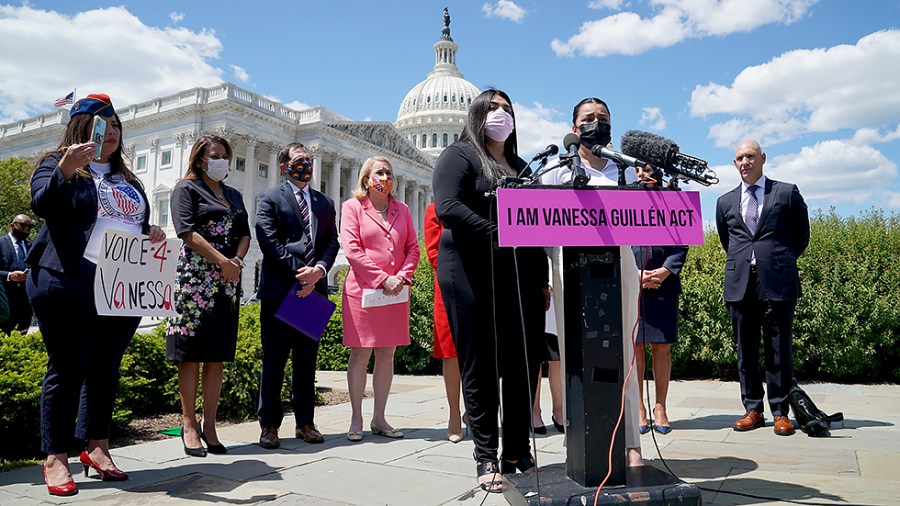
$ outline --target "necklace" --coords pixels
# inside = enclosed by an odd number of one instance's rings
[[[377,212],[381,214],[385,214],[387,211],[389,207],[389,202],[385,205],[384,209],[379,210],[373,203],[373,207]]]

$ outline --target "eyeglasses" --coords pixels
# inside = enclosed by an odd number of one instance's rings
[[[13,224],[17,226],[19,228],[32,229],[34,225],[30,223],[17,222],[13,222]]]

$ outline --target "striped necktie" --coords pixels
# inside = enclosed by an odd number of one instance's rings
[[[748,200],[744,215],[744,220],[749,230],[751,235],[755,235],[758,227],[759,211],[758,213],[759,206],[759,202],[756,195],[756,190],[761,187],[755,184],[747,187],[747,191],[749,199]]]
[[[308,240],[303,255],[303,260],[307,266],[311,266],[313,262],[314,256],[312,241],[311,229],[310,212],[302,189],[297,195],[302,218],[304,233]]]

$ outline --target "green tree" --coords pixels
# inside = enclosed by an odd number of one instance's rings
[[[36,225],[34,230],[39,229],[41,222],[32,213],[30,203],[30,181],[32,166],[26,158],[9,158],[0,161],[0,225],[2,234],[8,232],[8,226],[16,215],[24,213],[32,217]]]

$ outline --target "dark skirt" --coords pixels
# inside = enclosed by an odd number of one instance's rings
[[[665,343],[672,344],[677,341],[678,333],[678,322],[679,294],[661,293],[652,289],[645,289],[642,296],[641,319],[638,325],[637,335],[635,340],[636,344],[649,343]]]

